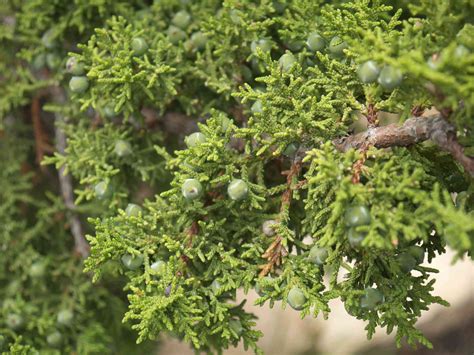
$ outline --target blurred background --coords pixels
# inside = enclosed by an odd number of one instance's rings
[[[433,350],[424,348],[414,349],[405,346],[398,350],[394,344],[394,336],[386,334],[384,329],[379,329],[371,341],[366,340],[365,323],[348,315],[340,301],[334,300],[331,306],[332,311],[327,319],[307,317],[302,320],[299,313],[288,307],[283,311],[280,301],[276,303],[273,309],[269,308],[267,303],[264,307],[253,306],[254,300],[259,296],[251,290],[247,296],[248,300],[246,308],[258,316],[257,328],[265,334],[259,343],[265,354],[278,355],[358,354],[363,355],[422,355],[426,354],[447,355],[474,355],[474,264],[469,260],[462,260],[452,263],[453,254],[449,253],[437,257],[430,265],[440,270],[436,283],[434,294],[442,297],[450,303],[451,307],[435,305],[420,318],[418,326],[433,344]],[[186,345],[173,338],[163,338],[159,349],[159,354],[176,355],[190,355],[195,353]],[[241,347],[225,351],[225,355],[252,354],[250,350],[246,351]],[[241,300],[246,295],[240,294]]]

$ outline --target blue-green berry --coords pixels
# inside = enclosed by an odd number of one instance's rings
[[[64,309],[60,311],[59,311],[57,315],[57,323],[64,326],[68,326],[71,325],[74,318],[74,314],[72,310],[68,309]]]
[[[239,11],[235,9],[231,9],[229,13],[231,21],[235,24],[238,25],[242,23],[242,21],[243,21]]]
[[[69,86],[70,90],[74,93],[83,93],[87,90],[89,86],[89,82],[87,77],[85,76],[73,76],[70,80],[69,82]]]
[[[206,35],[202,32],[198,31],[200,32],[196,32],[191,35],[190,41],[194,50],[200,50],[204,49],[208,39]]]
[[[136,270],[142,265],[143,261],[143,256],[139,255],[124,254],[121,258],[122,263],[127,269],[132,270]]]
[[[251,107],[251,109],[252,113],[263,113],[263,106],[261,100],[256,100]]]
[[[416,246],[410,246],[407,251],[407,252],[415,258],[416,262],[418,265],[423,263],[425,256],[425,251],[422,247]]]
[[[327,248],[321,247],[315,245],[311,248],[308,256],[308,260],[313,263],[320,266],[324,264],[328,256],[328,252]]]
[[[142,208],[136,204],[130,203],[129,203],[125,209],[126,215],[130,217],[130,216],[137,217],[142,213]]]
[[[7,316],[5,322],[8,328],[13,329],[11,330],[16,330],[20,329],[23,325],[24,324],[24,320],[22,316],[16,313],[9,313],[11,314],[7,314]]]
[[[213,293],[217,293],[221,288],[222,286],[218,280],[216,279],[211,283],[210,287]]]
[[[186,29],[189,25],[191,22],[191,15],[186,11],[182,10],[182,11],[177,12],[174,16],[171,21],[174,25],[182,29]]]
[[[150,267],[151,271],[156,274],[160,274],[164,272],[166,268],[166,264],[164,261],[160,260],[157,260],[151,264]]]
[[[391,91],[400,86],[403,80],[403,74],[401,70],[393,67],[387,64],[381,71],[378,78],[378,82],[382,88],[387,91]]]
[[[306,43],[309,49],[314,52],[323,50],[325,48],[326,42],[322,36],[318,33],[316,32],[312,32],[308,37],[308,38]]]
[[[465,58],[468,54],[469,56],[470,51],[468,48],[463,45],[459,45],[455,48],[454,55],[457,58]]]
[[[283,72],[287,72],[294,66],[296,62],[296,58],[295,57],[292,53],[288,52],[287,52],[280,57],[279,61],[279,65],[281,69]]]
[[[375,82],[376,81],[378,77],[380,72],[380,68],[379,67],[375,61],[369,60],[359,66],[357,73],[361,81],[366,84]]]
[[[240,179],[235,179],[230,182],[227,189],[227,192],[229,196],[232,200],[240,200],[245,198],[248,194],[248,186],[246,182]]]
[[[297,39],[292,39],[294,40],[290,40],[286,45],[289,50],[293,52],[297,52],[301,50],[304,46],[305,42]]]
[[[39,54],[33,58],[32,64],[32,68],[35,70],[39,70],[43,68],[46,64],[46,54],[42,53]]]
[[[183,184],[182,187],[182,195],[188,200],[193,200],[199,197],[202,193],[203,187],[202,189],[202,184],[196,179],[186,179]]]
[[[170,25],[167,31],[168,38],[169,40],[172,44],[176,44],[185,39],[186,39],[186,34],[184,31],[177,27],[172,25]]]
[[[115,111],[115,104],[111,103],[112,104],[107,104],[103,109],[103,113],[106,118],[113,118],[117,116],[118,112]]]
[[[140,56],[144,54],[145,54],[148,49],[148,45],[146,41],[141,37],[137,37],[133,38],[131,43],[131,47],[135,56]]]
[[[403,252],[405,253],[402,253],[397,256],[397,260],[399,264],[401,270],[406,273],[410,272],[417,264],[417,262],[414,256],[407,252]]]
[[[348,46],[346,42],[341,38],[338,36],[334,36],[331,40],[328,48],[331,54],[335,56],[340,56],[344,55],[344,49],[348,48]]]
[[[49,345],[53,347],[58,347],[61,345],[62,341],[62,334],[58,331],[54,331],[54,332],[48,335],[46,340]]]
[[[124,157],[130,155],[132,152],[132,148],[129,142],[122,140],[117,140],[114,147],[114,152],[117,156],[122,157]]]
[[[251,51],[255,54],[257,53],[257,49],[259,49],[264,52],[270,52],[272,48],[272,44],[271,40],[263,38],[261,39],[255,40],[251,42]]]
[[[298,144],[293,142],[289,144],[288,144],[283,151],[282,154],[287,157],[292,158],[294,157],[299,148]]]
[[[346,210],[345,217],[345,222],[346,226],[351,227],[366,225],[370,224],[371,220],[370,211],[366,206],[362,205],[357,205],[350,207]]]
[[[229,322],[229,327],[239,338],[242,333],[243,329],[242,323],[238,320],[231,319]]]
[[[71,74],[73,75],[80,76],[85,74],[85,71],[84,64],[78,61],[76,57],[69,57],[66,63],[66,71]]]
[[[101,181],[94,186],[94,190],[95,194],[98,199],[104,199],[110,196],[112,192],[112,189],[109,183],[105,181]]]
[[[289,292],[287,298],[287,302],[293,309],[297,310],[301,310],[306,302],[306,298],[302,290],[297,287],[293,287]]]
[[[45,32],[42,36],[41,40],[43,44],[46,48],[51,49],[55,47],[56,43],[55,33],[53,29],[49,29],[49,30]]]
[[[49,53],[47,54],[46,55],[46,61],[47,67],[51,70],[55,70],[59,67],[61,63],[61,59],[57,54],[53,53]]]
[[[41,261],[37,261],[33,263],[32,264],[29,269],[29,275],[33,278],[39,278],[45,276],[46,266],[45,262]]]
[[[348,240],[351,247],[356,248],[360,246],[365,238],[366,238],[367,234],[366,232],[357,231],[355,227],[353,227],[348,229]]]
[[[206,137],[203,133],[199,132],[194,132],[185,138],[185,143],[189,149],[190,148],[191,148],[199,145],[205,142],[206,142]]]
[[[365,291],[364,295],[361,296],[360,300],[360,304],[361,308],[365,309],[370,310],[374,309],[377,306],[383,303],[385,299],[383,294],[380,290],[373,288],[366,288]]]

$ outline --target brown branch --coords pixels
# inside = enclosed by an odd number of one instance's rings
[[[31,110],[31,114],[33,126],[34,135],[35,139],[35,144],[36,162],[40,164],[44,157],[45,153],[53,153],[53,148],[47,143],[47,136],[43,128],[40,114],[41,110],[40,105],[40,96],[36,96],[32,99]]]
[[[403,125],[395,124],[391,124],[386,126],[369,128],[367,131],[354,135],[333,141],[337,149],[344,152],[352,148],[357,149],[361,149],[365,146],[369,145],[378,148],[385,148],[399,146],[410,146],[430,139],[442,149],[450,153],[464,168],[470,175],[474,177],[474,158],[464,155],[464,149],[457,140],[455,128],[443,118],[442,112],[428,117],[413,117],[405,121]]]

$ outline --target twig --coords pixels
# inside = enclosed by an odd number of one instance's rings
[[[428,117],[413,117],[405,121],[403,125],[393,124],[381,127],[370,128],[366,131],[352,136],[344,137],[333,142],[337,149],[344,152],[352,148],[356,149],[360,149],[367,145],[379,148],[385,148],[399,146],[410,146],[430,139],[442,149],[450,153],[464,168],[470,175],[474,177],[474,158],[464,155],[464,149],[457,140],[455,128],[448,122],[444,118],[442,112]]]
[[[31,114],[33,125],[34,134],[35,140],[35,145],[36,161],[39,165],[44,158],[45,152],[49,153],[53,153],[53,148],[47,143],[47,139],[41,122],[40,111],[40,96],[36,96],[32,99],[31,110]]]

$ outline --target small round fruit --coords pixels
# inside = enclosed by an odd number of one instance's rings
[[[282,14],[285,10],[287,6],[287,4],[283,1],[273,1],[273,3],[272,3],[275,10],[278,14]]]
[[[30,266],[29,271],[29,275],[33,278],[39,278],[44,276],[45,274],[46,268],[46,264],[42,261],[36,261]]]
[[[143,256],[139,255],[124,254],[121,258],[122,263],[127,269],[132,270],[136,270],[142,265],[143,261]]]
[[[111,195],[111,190],[112,190],[109,184],[105,181],[101,181],[94,186],[94,191],[97,198],[101,200]]]
[[[331,40],[328,48],[331,53],[336,56],[341,56],[344,54],[344,50],[348,47],[347,43],[341,38],[338,36],[334,36]]]
[[[74,312],[69,309],[64,309],[60,311],[59,311],[57,315],[57,323],[64,326],[68,326],[71,325],[74,318]]]
[[[263,113],[263,108],[261,100],[256,100],[251,107],[252,114],[253,113]]]
[[[286,146],[287,147],[283,150],[282,154],[285,156],[290,158],[295,156],[295,155],[299,148],[297,143],[291,143]]]
[[[190,39],[193,48],[197,50],[201,50],[204,49],[208,39],[206,35],[200,31],[198,32],[193,33]]]
[[[257,53],[257,49],[259,49],[264,52],[270,52],[272,48],[272,42],[268,39],[262,38],[264,39],[260,39],[252,41],[251,46],[251,51],[255,54]]]
[[[237,25],[241,24],[243,20],[238,10],[234,9],[232,9],[229,14],[232,22]]]
[[[53,347],[58,347],[61,345],[62,341],[62,335],[59,331],[55,331],[47,336],[47,340],[46,338],[48,344]]]
[[[248,186],[246,182],[240,179],[235,179],[230,182],[227,189],[227,192],[229,196],[232,200],[240,200],[245,198],[248,194]]]
[[[324,48],[326,44],[324,39],[320,34],[316,32],[312,32],[308,37],[307,41],[306,43],[309,49],[314,52],[319,51],[320,51]]]
[[[182,193],[184,197],[188,200],[193,200],[197,198],[201,195],[203,188],[202,189],[202,184],[196,179],[186,179],[183,184],[182,187]]]
[[[416,246],[410,246],[408,249],[408,253],[414,257],[418,265],[423,263],[425,256],[425,251],[422,247]]]
[[[48,53],[46,56],[46,63],[49,69],[51,70],[55,70],[60,66],[61,60],[61,59],[57,54],[53,53]]]
[[[348,208],[345,214],[345,222],[346,226],[351,227],[366,225],[370,224],[371,220],[370,211],[366,206],[362,205],[356,205]]]
[[[374,288],[367,288],[365,289],[365,293],[360,299],[360,304],[361,308],[371,310],[373,309],[384,302],[384,297],[383,293],[379,290]]]
[[[130,216],[137,217],[142,213],[142,208],[139,206],[135,204],[131,203],[129,203],[125,209],[126,215],[130,217]]]
[[[166,264],[164,261],[160,260],[157,260],[151,264],[150,267],[151,271],[156,274],[160,274],[164,272],[166,268]]]
[[[182,29],[186,29],[189,25],[191,21],[191,15],[186,11],[182,10],[182,11],[177,12],[174,16],[171,21],[174,25]]]
[[[454,55],[457,58],[463,58],[469,55],[470,51],[468,48],[463,45],[459,45],[455,48]]]
[[[172,290],[172,286],[170,285],[169,285],[165,288],[164,293],[166,297],[169,297],[170,295]]]
[[[49,30],[45,32],[42,36],[41,40],[43,44],[46,48],[51,49],[55,47],[56,43],[55,38],[55,34],[53,29],[49,29]]]
[[[378,66],[375,61],[370,60],[360,65],[357,72],[360,80],[365,84],[372,83],[376,81],[378,77],[380,72],[380,68]]]
[[[293,67],[296,62],[296,58],[295,57],[292,53],[288,52],[287,52],[280,57],[279,61],[279,65],[280,67],[283,72],[287,72]]]
[[[132,149],[130,143],[126,141],[122,140],[117,140],[114,147],[114,153],[118,156],[120,157],[124,157],[129,155],[132,153]]]
[[[224,116],[220,116],[219,119],[220,124],[223,131],[226,132],[230,126],[232,122],[228,117]]]
[[[69,86],[70,90],[74,93],[83,93],[87,90],[89,86],[89,82],[86,76],[74,76],[70,79],[69,84]]]
[[[403,252],[405,253],[402,253],[397,256],[397,260],[402,271],[406,273],[410,272],[417,264],[417,262],[414,256],[407,252]]]
[[[133,38],[131,43],[131,47],[135,56],[140,56],[144,54],[145,54],[148,49],[148,45],[146,41],[141,37],[137,37]]]
[[[403,74],[400,69],[392,67],[393,66],[386,65],[381,71],[378,78],[378,82],[384,90],[391,91],[398,87],[402,82],[403,78]]]
[[[304,41],[303,41],[295,39],[290,41],[286,44],[286,45],[289,50],[293,52],[297,52],[301,50],[304,46]]]
[[[217,293],[221,288],[222,286],[218,280],[216,279],[211,283],[210,287],[213,293]]]
[[[267,220],[263,222],[262,227],[262,232],[267,236],[273,236],[277,233],[276,232],[274,228],[278,225],[278,222],[274,220]]]
[[[315,264],[320,266],[324,264],[328,256],[328,252],[327,248],[321,247],[319,247],[315,245],[311,249],[308,256],[308,260],[314,263]]]
[[[115,104],[107,104],[103,109],[103,113],[106,118],[114,118],[117,116],[118,112],[115,111]]]
[[[80,76],[84,74],[85,73],[84,64],[79,62],[78,61],[76,57],[69,57],[66,63],[66,71],[71,74],[78,76]]]
[[[184,31],[177,27],[172,25],[170,25],[167,32],[168,37],[169,41],[173,44],[176,44],[185,39],[186,39],[186,34]]]
[[[229,322],[229,327],[239,338],[242,333],[243,329],[242,323],[238,320],[231,319]]]
[[[24,323],[24,320],[22,316],[18,314],[15,313],[11,313],[7,315],[5,322],[7,326],[8,327],[13,330],[16,330],[22,327]]]
[[[353,227],[348,230],[348,240],[351,247],[355,248],[360,247],[367,234],[366,232],[362,232],[358,231]]]
[[[289,292],[287,297],[287,301],[290,306],[294,309],[297,310],[301,310],[306,302],[306,298],[304,294],[299,288],[295,287],[293,287]]]
[[[35,70],[39,70],[43,68],[46,64],[46,54],[42,53],[39,54],[33,58],[32,64],[32,68]]]
[[[203,133],[199,132],[194,132],[185,138],[185,143],[189,149],[190,148],[191,148],[206,142],[206,137]]]

